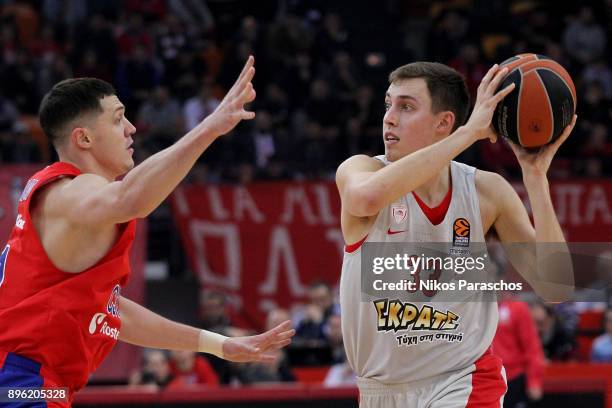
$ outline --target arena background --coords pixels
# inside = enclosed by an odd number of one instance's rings
[[[125,385],[145,381],[153,356],[121,343],[77,398],[74,406],[279,406],[357,406],[357,390],[352,386],[329,387],[322,384],[332,365],[341,361],[341,344],[326,313],[322,324],[303,326],[325,297],[312,283],[327,282],[336,295],[343,247],[339,224],[339,199],[333,182],[336,166],[352,154],[382,154],[381,124],[387,75],[395,67],[416,60],[434,60],[448,64],[465,74],[472,96],[488,67],[520,52],[544,53],[562,64],[574,78],[578,93],[578,125],[553,162],[549,175],[557,214],[570,242],[608,242],[612,234],[612,136],[611,1],[571,2],[480,0],[444,1],[200,0],[3,0],[0,4],[0,235],[7,237],[16,215],[16,202],[26,179],[55,158],[35,116],[41,99],[54,83],[64,78],[90,76],[112,81],[138,130],[134,138],[136,162],[169,145],[211,112],[232,83],[249,53],[256,56],[256,120],[242,124],[206,151],[183,185],[140,226],[132,258],[133,272],[126,295],[170,318],[232,334],[264,329],[269,310],[286,311],[302,329],[292,347],[280,357],[273,373],[259,367],[238,367],[210,359],[214,379],[206,385]],[[604,333],[605,305],[571,303],[552,307],[550,318],[566,345],[565,351],[548,356],[544,377],[544,398],[533,407],[612,407],[612,362],[590,362],[593,339]],[[457,160],[498,172],[511,180],[524,199],[519,166],[507,145],[479,142]]]

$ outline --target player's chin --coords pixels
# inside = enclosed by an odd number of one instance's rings
[[[124,174],[130,170],[135,166],[134,160],[130,157],[126,159],[124,163]]]
[[[385,156],[388,161],[393,162],[397,160],[402,157],[399,151],[396,149],[392,147],[387,147],[386,145],[385,150]]]

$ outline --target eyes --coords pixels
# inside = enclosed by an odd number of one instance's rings
[[[410,111],[414,110],[414,107],[412,105],[408,104],[401,104],[399,107],[400,111]],[[385,102],[384,107],[385,107],[385,111],[387,111],[391,109],[392,105],[390,102]]]

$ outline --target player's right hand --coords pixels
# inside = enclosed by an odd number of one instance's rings
[[[290,344],[291,340],[295,333],[295,330],[291,328],[291,321],[286,321],[264,333],[255,336],[235,337],[230,337],[224,341],[222,350],[224,359],[236,362],[245,362],[258,361],[268,363],[274,362],[278,356],[275,351]]]
[[[501,82],[508,72],[508,68],[502,68],[502,70],[496,63],[487,73],[483,78],[477,90],[477,97],[474,108],[468,121],[465,126],[473,136],[474,140],[487,139],[494,143],[497,139],[497,135],[494,131],[491,124],[493,114],[499,102],[514,89],[515,85],[513,83],[496,93],[495,92]]]
[[[254,56],[249,56],[238,78],[214,112],[204,119],[203,123],[208,131],[212,132],[216,136],[220,136],[229,132],[242,120],[249,120],[255,118],[255,113],[245,110],[245,105],[251,102],[255,99],[256,93],[251,82],[255,73],[254,62]]]

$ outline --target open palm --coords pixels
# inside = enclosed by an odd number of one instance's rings
[[[228,338],[223,345],[223,358],[230,361],[239,362],[245,362],[258,361],[270,363],[274,361],[275,356],[272,352],[288,345],[291,343],[291,339],[295,333],[295,329],[291,329],[291,321],[285,321],[274,328],[262,334],[252,336],[236,337]]]

